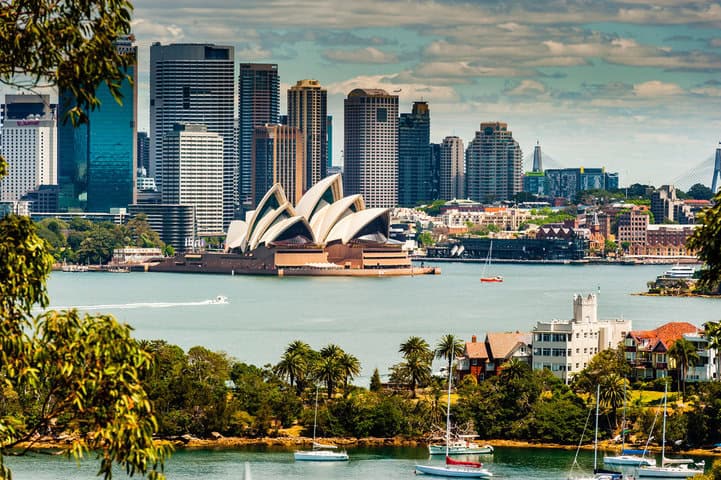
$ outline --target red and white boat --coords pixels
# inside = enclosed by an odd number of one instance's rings
[[[499,275],[490,276],[486,276],[486,269],[490,266],[491,262],[492,254],[492,240],[489,246],[487,257],[483,267],[482,276],[479,280],[483,283],[503,283],[503,277]]]

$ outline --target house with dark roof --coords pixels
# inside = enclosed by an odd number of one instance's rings
[[[672,344],[687,334],[696,334],[700,332],[699,328],[689,322],[669,322],[653,330],[646,330],[630,331],[626,336],[624,343],[626,360],[633,367],[632,378],[639,380],[649,380],[666,377],[675,365],[669,366],[668,351]]]
[[[464,354],[461,358],[458,365],[458,371],[460,378],[469,375],[474,375],[479,381],[491,376],[498,375],[503,364],[515,358],[530,365],[531,361],[531,341],[532,337],[531,333],[515,332],[493,332],[486,335],[484,342],[479,342],[474,334],[470,342],[466,342]]]

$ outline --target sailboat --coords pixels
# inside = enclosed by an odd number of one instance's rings
[[[645,457],[645,450],[633,450],[625,448],[626,408],[626,383],[624,380],[624,385],[623,396],[624,400],[623,407],[623,416],[621,432],[622,446],[620,455],[610,456],[605,456],[603,460],[604,465],[625,466],[655,466],[656,462],[655,459]]]
[[[484,283],[499,283],[503,282],[503,277],[499,275],[493,276],[487,276],[486,273],[487,268],[490,266],[492,257],[492,240],[489,246],[487,257],[483,267],[482,274],[480,281]]]
[[[294,452],[294,459],[297,461],[347,461],[350,459],[346,451],[334,451],[338,448],[333,445],[327,445],[316,442],[317,417],[318,413],[318,401],[319,389],[316,387],[314,421],[312,450],[298,451]]]
[[[451,430],[450,432],[450,412],[452,377],[453,368],[449,369],[448,390],[446,424],[445,451],[445,465],[415,465],[415,472],[429,475],[445,477],[480,478],[488,478],[493,476],[491,472],[483,468],[483,463],[455,460],[450,457]]]
[[[571,469],[569,476],[569,480],[573,479],[574,480],[622,480],[623,476],[621,473],[597,468],[598,456],[598,430],[599,408],[600,384],[597,386],[595,414],[594,452],[594,471],[593,476],[585,477],[579,479],[571,477],[573,471],[573,467],[578,465],[577,461],[581,446],[583,442],[583,436],[586,430],[590,416],[590,411],[586,421]]]
[[[667,406],[667,395],[668,385],[666,384],[664,391],[664,398],[662,439],[661,466],[643,466],[638,469],[637,474],[638,478],[687,478],[704,473],[704,462],[695,462],[690,459],[666,459],[665,453]]]

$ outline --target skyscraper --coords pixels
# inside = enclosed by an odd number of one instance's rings
[[[344,102],[344,175],[345,195],[362,194],[368,207],[395,207],[398,203],[398,97],[380,89],[355,89],[349,93]]]
[[[448,200],[465,198],[464,152],[464,147],[462,139],[456,136],[447,136],[443,141],[440,147],[440,198],[444,200]]]
[[[148,136],[147,132],[137,132],[137,168],[146,170],[145,171],[147,175],[150,170],[150,140]]]
[[[277,64],[249,64],[239,64],[238,101],[238,122],[239,182],[238,189],[240,208],[249,208],[253,201],[252,194],[252,147],[254,127],[279,123],[280,93],[280,83]]]
[[[476,132],[475,138],[470,142],[466,152],[466,177],[467,195],[470,199],[482,202],[489,202],[501,200],[509,200],[522,189],[522,151],[517,141],[513,139],[512,132],[508,130],[507,124],[500,122],[490,122],[480,124],[480,130]]]
[[[205,125],[195,124],[176,124],[173,130],[164,134],[162,157],[162,174],[164,181],[162,192],[162,204],[191,205],[195,207],[197,235],[217,235],[223,233],[223,194],[224,154],[223,137],[215,132],[209,132]]]
[[[540,142],[536,141],[538,142],[534,148],[532,172],[543,172],[542,157]]]
[[[289,126],[298,128],[303,132],[305,148],[305,184],[302,189],[307,190],[327,175],[327,143],[328,139],[327,132],[327,91],[323,89],[317,80],[301,80],[288,90],[287,105]]]
[[[411,207],[421,203],[429,202],[432,198],[432,184],[430,148],[430,114],[427,102],[414,102],[411,113],[404,113],[400,115],[398,127],[398,204],[402,206]]]
[[[717,193],[717,186],[720,179],[721,181],[721,142],[716,150],[715,155],[714,164],[714,168],[712,180],[712,185],[711,189],[714,194]]]
[[[75,128],[66,118],[67,110],[74,104],[70,92],[59,91],[58,165],[60,190],[59,209],[64,210],[85,209],[92,212],[107,212],[112,208],[124,208],[135,202],[135,193],[137,154],[137,48],[134,44],[134,37],[126,36],[115,42],[119,51],[133,58],[125,73],[132,81],[124,79],[121,84],[122,104],[117,103],[105,83],[99,86],[96,93],[101,105],[88,113],[88,122]]]
[[[326,119],[327,145],[327,172],[332,168],[333,150],[333,115],[328,115]]]
[[[57,184],[57,162],[54,112],[50,105],[49,95],[5,95],[4,118],[0,143],[0,149],[8,163],[8,175],[0,180],[0,201],[15,202],[28,193],[37,189],[42,185]]]
[[[307,182],[305,176],[308,171],[304,139],[307,138],[306,134],[298,128],[284,125],[266,125],[254,128],[252,155],[253,159],[253,166],[252,175],[254,180],[252,185],[253,201],[253,206],[257,206],[263,195],[276,183],[280,183],[289,199],[295,206],[306,189]]]
[[[222,221],[225,229],[233,217],[237,196],[237,153],[234,147],[234,48],[230,46],[217,46],[213,44],[179,44],[163,45],[155,42],[150,49],[150,175],[155,176],[158,187],[163,190],[162,165],[163,150],[162,143],[165,134],[172,131],[175,123],[206,124],[208,132],[218,133],[223,140]]]

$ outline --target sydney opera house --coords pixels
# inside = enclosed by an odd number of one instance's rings
[[[225,251],[221,253],[187,253],[153,267],[157,271],[178,271],[243,274],[310,275],[411,275],[427,273],[439,273],[435,269],[412,267],[408,253],[401,248],[401,244],[389,239],[390,208],[366,208],[361,195],[344,196],[341,174],[325,177],[305,193],[294,207],[279,184],[275,184],[262,198],[255,210],[247,212],[245,220],[234,221],[230,224],[225,242]]]

